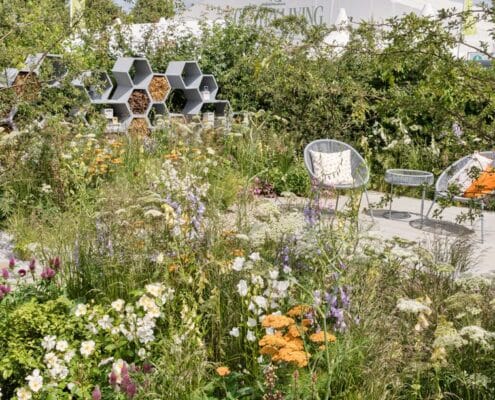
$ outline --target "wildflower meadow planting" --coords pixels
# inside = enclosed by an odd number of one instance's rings
[[[21,72],[28,54],[60,55],[66,72],[53,82],[51,69],[31,75],[37,84],[0,84],[0,163],[0,398],[20,400],[89,399],[199,399],[325,400],[330,399],[495,399],[495,279],[468,272],[478,262],[472,236],[438,235],[429,243],[384,237],[361,221],[372,218],[360,210],[361,189],[349,187],[336,211],[337,190],[312,181],[304,163],[303,148],[314,139],[335,138],[355,146],[369,165],[371,189],[383,189],[383,170],[395,165],[438,173],[467,152],[494,147],[494,69],[453,57],[450,49],[460,41],[455,29],[467,16],[446,11],[428,19],[413,14],[389,20],[383,25],[364,22],[348,28],[350,42],[337,48],[322,41],[332,28],[310,26],[295,16],[282,17],[261,28],[249,11],[242,20],[202,26],[200,35],[185,35],[166,41],[150,30],[137,51],[126,37],[126,24],[173,9],[149,10],[142,4],[128,15],[110,1],[87,1],[83,14],[70,22],[64,1],[41,0],[37,2],[0,1],[0,66]],[[199,104],[216,119],[168,112],[174,107],[194,109]],[[205,80],[210,91],[198,101],[191,86],[195,79]],[[181,74],[165,73],[170,61],[185,60]],[[478,17],[491,24],[495,9],[486,5]],[[127,87],[118,68],[132,59]],[[85,76],[101,80],[81,83],[81,71],[93,71]],[[402,189],[409,196],[422,196],[417,188]],[[116,97],[128,94],[131,108]],[[117,89],[102,100],[110,84]]]

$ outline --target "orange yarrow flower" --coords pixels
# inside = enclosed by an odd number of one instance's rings
[[[325,333],[324,331],[320,331],[309,336],[310,340],[315,343],[321,343],[325,342]],[[334,335],[327,332],[326,335],[326,341],[329,342],[334,342],[336,341],[336,337]]]
[[[272,360],[276,362],[285,362],[294,364],[301,368],[307,366],[310,355],[303,351],[293,350],[287,347],[286,347],[279,350],[277,354],[272,357]]]
[[[216,368],[216,371],[219,376],[224,377],[230,374],[230,372],[231,372],[229,368],[225,366],[221,366],[221,367]]]
[[[311,307],[307,305],[297,305],[292,308],[286,313],[287,316],[295,318],[296,317],[301,317],[305,314],[309,312],[311,309]]]
[[[282,315],[276,315],[272,314],[265,317],[262,322],[262,326],[266,328],[267,327],[278,329],[284,328],[294,324],[295,322],[293,319]]]

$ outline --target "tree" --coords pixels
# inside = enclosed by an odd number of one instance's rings
[[[174,4],[172,0],[157,0],[153,1],[145,0],[137,0],[134,6],[132,13],[135,22],[140,23],[158,22],[161,17],[167,18],[174,16]]]

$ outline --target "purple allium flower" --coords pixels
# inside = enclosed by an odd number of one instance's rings
[[[101,400],[102,396],[100,389],[97,385],[92,392],[92,400]]]
[[[8,270],[5,268],[3,268],[2,271],[2,276],[4,279],[8,279],[10,275]]]
[[[24,269],[22,268],[18,270],[18,273],[20,277],[24,277],[27,273],[28,272]]]
[[[3,293],[5,295],[10,293],[12,289],[11,288],[10,286],[2,285],[0,285],[0,293]]]
[[[56,274],[55,270],[51,269],[50,267],[46,267],[41,273],[41,278],[44,279],[48,280],[54,277]]]
[[[10,257],[9,260],[9,268],[12,269],[15,267],[16,263],[15,259],[13,258],[15,257]]]
[[[33,260],[32,258],[29,264],[29,270],[32,272],[34,272],[36,268],[36,261],[33,257]]]
[[[128,397],[132,399],[136,394],[137,393],[137,389],[136,385],[132,382],[129,382],[129,383],[126,388],[126,393]]]
[[[153,366],[148,362],[144,362],[142,367],[145,374],[150,373],[153,371]]]

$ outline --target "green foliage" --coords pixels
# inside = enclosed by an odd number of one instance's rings
[[[137,0],[134,4],[132,11],[133,20],[137,23],[156,23],[161,18],[168,18],[174,16],[174,3],[172,0],[156,1],[158,2],[143,0]]]
[[[3,350],[0,360],[0,378],[1,386],[7,393],[12,392],[15,387],[23,384],[24,377],[34,369],[40,367],[42,361],[43,351],[41,347],[41,341],[44,336],[52,334],[62,337],[71,337],[77,334],[77,324],[74,317],[68,316],[73,303],[64,298],[58,298],[41,304],[33,298],[25,302],[11,306],[6,302],[0,303],[0,311],[1,319],[0,326],[1,330],[0,341]]]

